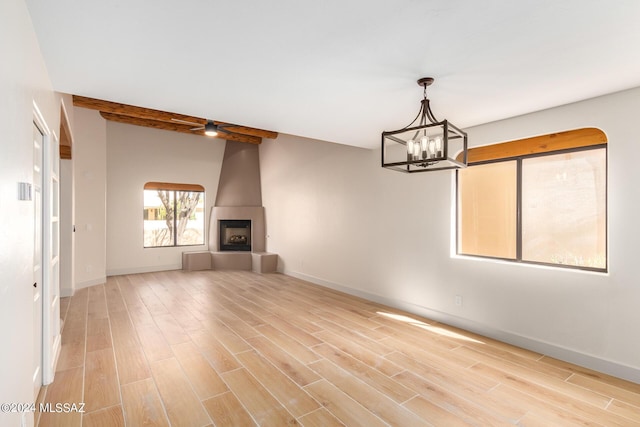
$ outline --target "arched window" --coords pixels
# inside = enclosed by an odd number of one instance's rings
[[[605,134],[600,129],[587,128],[470,149],[468,155],[469,167],[457,172],[457,254],[496,258],[515,261],[601,271],[607,271],[607,143]]]
[[[157,182],[147,182],[144,187],[144,204],[143,208],[144,236],[144,248],[154,247],[204,245],[205,239],[205,197],[204,188],[200,185]]]

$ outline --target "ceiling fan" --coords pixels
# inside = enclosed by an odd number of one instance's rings
[[[193,125],[197,126],[189,130],[193,131],[204,130],[204,134],[208,136],[214,137],[218,135],[218,132],[230,133],[232,132],[223,128],[227,127],[234,126],[229,124],[215,124],[213,120],[207,120],[207,123],[203,125],[203,124],[191,122],[179,119],[171,118],[172,121]]]

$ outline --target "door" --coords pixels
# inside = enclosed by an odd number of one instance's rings
[[[33,282],[33,333],[34,347],[33,374],[34,402],[37,397],[42,383],[42,343],[43,339],[42,330],[43,325],[42,320],[43,257],[42,245],[43,229],[43,218],[42,191],[44,135],[38,126],[34,122],[33,127],[33,153],[34,157],[33,184],[34,218],[34,245],[33,268],[34,273]]]

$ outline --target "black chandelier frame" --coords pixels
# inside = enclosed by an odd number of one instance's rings
[[[412,173],[441,170],[465,168],[467,164],[468,138],[465,132],[446,120],[440,121],[436,119],[431,109],[429,100],[427,96],[427,87],[433,83],[434,79],[430,77],[418,79],[417,84],[423,87],[423,97],[419,111],[413,121],[403,128],[391,131],[384,131],[381,136],[382,148],[382,167],[406,173]],[[437,134],[440,139],[441,147],[436,151],[423,145],[417,152],[410,152],[410,145],[420,143],[418,139],[422,132],[423,138],[427,138],[428,134]],[[389,162],[388,157],[393,157],[386,151],[393,142],[404,146],[402,153],[395,149],[395,158]],[[453,153],[451,143],[457,144],[460,148]],[[418,121],[418,125],[412,126]]]

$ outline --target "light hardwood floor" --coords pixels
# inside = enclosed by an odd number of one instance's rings
[[[278,274],[260,275],[248,272],[167,272],[110,277],[106,284],[83,289],[60,304],[64,319],[62,349],[54,383],[42,390],[41,400],[53,403],[85,403],[85,413],[35,413],[40,426],[249,426],[253,425],[278,426],[297,424],[307,426],[419,426],[498,425],[555,426],[580,425],[626,426],[640,425],[640,385],[602,374],[393,309]]]

